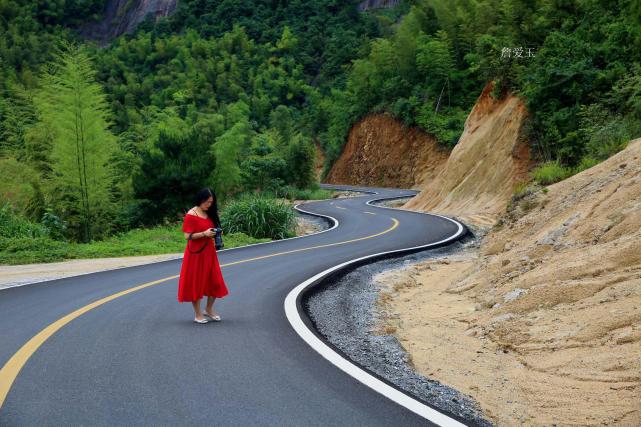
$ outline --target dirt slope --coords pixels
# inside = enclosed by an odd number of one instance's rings
[[[400,121],[383,114],[375,114],[367,117],[352,127],[348,140],[339,159],[335,163],[324,181],[325,183],[404,188],[418,188],[438,173],[448,157],[448,151],[438,146],[433,137],[416,128],[405,129]]]
[[[491,225],[504,210],[517,184],[528,180],[528,170],[530,166],[529,148],[521,141],[520,131],[526,112],[523,102],[512,94],[501,100],[495,100],[489,95],[493,85],[487,84],[466,121],[463,134],[443,167],[435,179],[425,185],[423,191],[404,206],[409,209],[429,211],[457,216],[470,222],[485,225]]]
[[[476,398],[488,415],[501,425],[610,425],[641,426],[641,138],[630,143],[628,148],[599,165],[518,201],[485,237],[480,252],[458,262],[455,258],[422,266],[407,274],[404,280],[406,289],[395,295],[392,310],[400,313],[399,338],[409,351],[417,368],[424,374],[440,380]]]

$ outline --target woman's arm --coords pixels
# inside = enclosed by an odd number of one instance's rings
[[[197,233],[184,233],[185,239],[189,240],[189,235],[191,234],[191,239],[194,240],[199,239],[206,236],[205,232],[195,232]]]
[[[191,241],[192,240],[194,240],[206,237],[213,237],[215,233],[209,230],[204,230],[206,231],[191,233]],[[185,239],[189,240],[189,235],[190,233],[184,233]]]

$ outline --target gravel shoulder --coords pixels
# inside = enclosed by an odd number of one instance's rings
[[[395,260],[384,260],[360,267],[335,280],[323,288],[311,293],[305,298],[304,306],[317,331],[352,360],[428,404],[447,412],[455,414],[467,420],[474,425],[489,426],[491,425],[481,414],[478,404],[469,397],[429,377],[423,376],[415,370],[411,356],[404,349],[404,343],[395,336],[396,330],[389,325],[399,315],[381,302],[381,295],[387,291],[386,271],[403,271],[420,262],[440,258],[474,244],[472,239],[465,243],[458,243],[446,248],[409,255]]]

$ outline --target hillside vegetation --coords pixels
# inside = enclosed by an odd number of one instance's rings
[[[641,117],[641,74],[638,53],[641,49],[641,6],[630,0],[579,0],[558,2],[547,0],[425,0],[402,2],[394,8],[359,12],[355,2],[298,1],[294,2],[183,0],[168,19],[146,19],[134,33],[119,37],[104,49],[82,39],[80,28],[101,19],[104,2],[95,0],[0,0],[0,170],[5,178],[0,185],[0,197],[15,213],[39,224],[44,218],[62,224],[59,237],[84,243],[143,226],[175,222],[198,188],[208,185],[216,189],[221,203],[247,192],[259,191],[277,196],[315,188],[314,143],[319,143],[325,155],[325,173],[337,161],[352,126],[369,113],[387,113],[434,136],[441,145],[452,148],[459,140],[467,115],[486,82],[496,80],[494,96],[500,98],[509,90],[523,100],[530,115],[523,128],[535,160],[547,162],[541,178],[553,181],[589,167],[622,149],[628,139],[639,133]]]

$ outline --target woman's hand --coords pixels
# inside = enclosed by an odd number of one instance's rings
[[[203,232],[206,237],[213,237],[215,236],[215,232],[211,229],[209,229]]]

